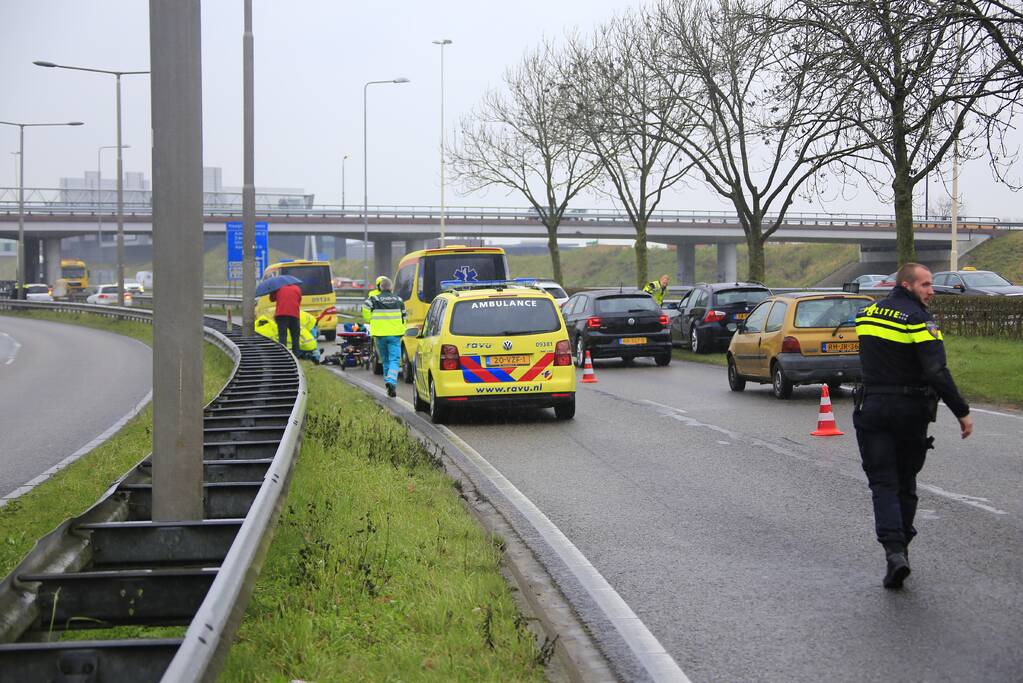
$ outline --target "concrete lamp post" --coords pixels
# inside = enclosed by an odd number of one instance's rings
[[[25,123],[0,121],[2,125],[15,126],[19,128],[19,151],[17,152],[19,159],[18,184],[19,193],[18,230],[17,281],[16,298],[24,298],[25,272],[24,215],[24,128],[29,127],[60,126],[82,126],[84,122],[77,121],[62,123]]]
[[[367,93],[369,85],[380,84],[402,84],[411,82],[408,78],[399,77],[394,79],[373,81],[366,82],[364,86],[364,153],[363,157],[364,167],[364,203],[363,212],[364,234],[364,275],[365,285],[368,292],[370,279],[368,260],[368,174],[367,151],[368,147],[367,104]]]
[[[37,60],[32,63],[38,66],[48,68],[56,68],[105,74],[114,76],[116,80],[116,137],[117,159],[117,264],[118,306],[124,306],[124,240],[123,217],[123,164],[122,151],[124,147],[122,143],[121,98],[121,77],[128,75],[140,75],[149,74],[149,71],[116,71],[56,64],[52,62]]]

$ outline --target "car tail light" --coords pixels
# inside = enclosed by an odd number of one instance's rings
[[[593,330],[601,328],[602,321],[600,317],[589,317],[587,320],[587,328]]]
[[[460,359],[457,347],[453,345],[446,344],[441,346],[440,365],[440,370],[457,370],[460,366]]]
[[[567,340],[562,340],[557,343],[555,352],[554,363],[555,366],[567,366],[572,365],[572,356],[569,341]]]
[[[719,322],[724,320],[726,316],[724,312],[716,310],[708,310],[703,319],[705,323]]]
[[[447,401],[456,402],[463,401],[467,401],[468,397],[463,396],[461,397],[450,397],[446,399]]]
[[[783,340],[781,348],[781,353],[801,353],[801,347],[797,338],[790,336],[786,336]]]
[[[667,315],[660,315],[659,318],[659,322],[662,328],[663,327],[667,327],[669,324],[669,320]]]

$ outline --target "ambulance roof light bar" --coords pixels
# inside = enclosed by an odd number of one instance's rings
[[[485,289],[488,288],[501,289],[512,286],[534,287],[538,278],[515,278],[504,280],[483,280],[475,281],[447,280],[439,282],[442,290],[451,290],[456,293],[461,290]]]

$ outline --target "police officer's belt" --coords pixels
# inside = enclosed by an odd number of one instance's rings
[[[893,385],[864,385],[864,395],[897,395],[917,397],[930,397],[934,395],[933,387],[927,386]]]

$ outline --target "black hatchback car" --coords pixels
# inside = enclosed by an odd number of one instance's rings
[[[659,366],[667,366],[671,360],[671,344],[668,315],[664,313],[650,295],[639,291],[599,290],[577,293],[561,307],[578,366],[583,366],[586,350],[590,352],[592,358],[620,357],[627,362],[637,357],[652,357]]]
[[[671,336],[673,343],[689,347],[694,353],[705,353],[726,349],[739,323],[746,319],[750,311],[771,294],[771,290],[762,284],[749,282],[745,283],[733,282],[729,283],[702,283],[695,286],[677,305],[679,313],[672,321]]]

